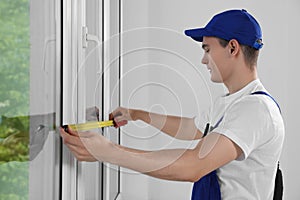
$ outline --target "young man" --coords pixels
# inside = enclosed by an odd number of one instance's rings
[[[245,10],[229,10],[216,15],[211,20],[204,28],[188,30],[184,33],[197,41],[201,42],[204,53],[202,63],[206,65],[211,74],[212,82],[224,83],[229,93],[220,98],[213,107],[210,125],[205,130],[210,133],[202,139],[207,121],[203,121],[201,115],[198,124],[200,128],[196,127],[194,119],[174,116],[167,116],[134,109],[118,108],[112,113],[113,118],[116,123],[132,120],[141,120],[159,129],[163,132],[178,139],[189,140],[201,139],[194,149],[171,149],[152,152],[128,148],[112,143],[102,136],[95,133],[79,133],[70,129],[68,133],[61,129],[61,135],[65,143],[77,158],[82,161],[101,161],[108,162],[159,178],[169,180],[197,182],[204,176],[217,169],[217,173],[222,199],[261,199],[265,200],[273,198],[275,174],[284,139],[284,126],[280,111],[272,97],[266,95],[266,90],[257,77],[257,61],[259,50],[262,46],[262,36],[260,27],[256,20]]]

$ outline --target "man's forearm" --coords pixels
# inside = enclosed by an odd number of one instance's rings
[[[140,110],[132,110],[133,119],[136,120],[141,120],[149,124],[167,134],[178,139],[186,140],[190,140],[199,139],[202,137],[202,133],[197,129],[194,123],[194,119],[192,118],[180,117],[176,116],[164,115],[154,113],[150,113],[146,111]]]
[[[188,181],[192,182],[198,180],[200,175],[199,171],[199,163],[195,162],[196,158],[201,163],[197,156],[197,152],[191,149],[173,149],[154,151],[146,151],[128,148],[119,145],[115,145],[115,148],[112,153],[110,159],[111,160],[106,161],[126,168],[146,174],[150,176],[162,179],[169,180],[184,181]]]

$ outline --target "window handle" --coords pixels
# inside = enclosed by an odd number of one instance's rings
[[[100,45],[100,41],[98,37],[96,35],[88,34],[88,27],[83,27],[82,30],[82,35],[83,33],[82,40],[82,44],[83,48],[87,48],[88,47],[88,43],[89,41],[93,41],[97,43],[97,45]]]

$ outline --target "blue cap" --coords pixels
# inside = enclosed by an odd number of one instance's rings
[[[241,10],[229,10],[218,14],[213,17],[204,28],[200,28],[185,30],[185,34],[190,37],[197,41],[202,42],[203,40],[203,36],[211,36],[220,38],[228,41],[232,39],[236,39],[240,44],[249,46],[259,50],[263,46],[262,39],[262,32],[260,26],[254,17],[247,12],[247,11],[243,9]]]

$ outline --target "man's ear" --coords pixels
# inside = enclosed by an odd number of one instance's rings
[[[233,39],[229,41],[228,45],[230,53],[230,54],[235,55],[238,53],[240,46],[237,40]]]

